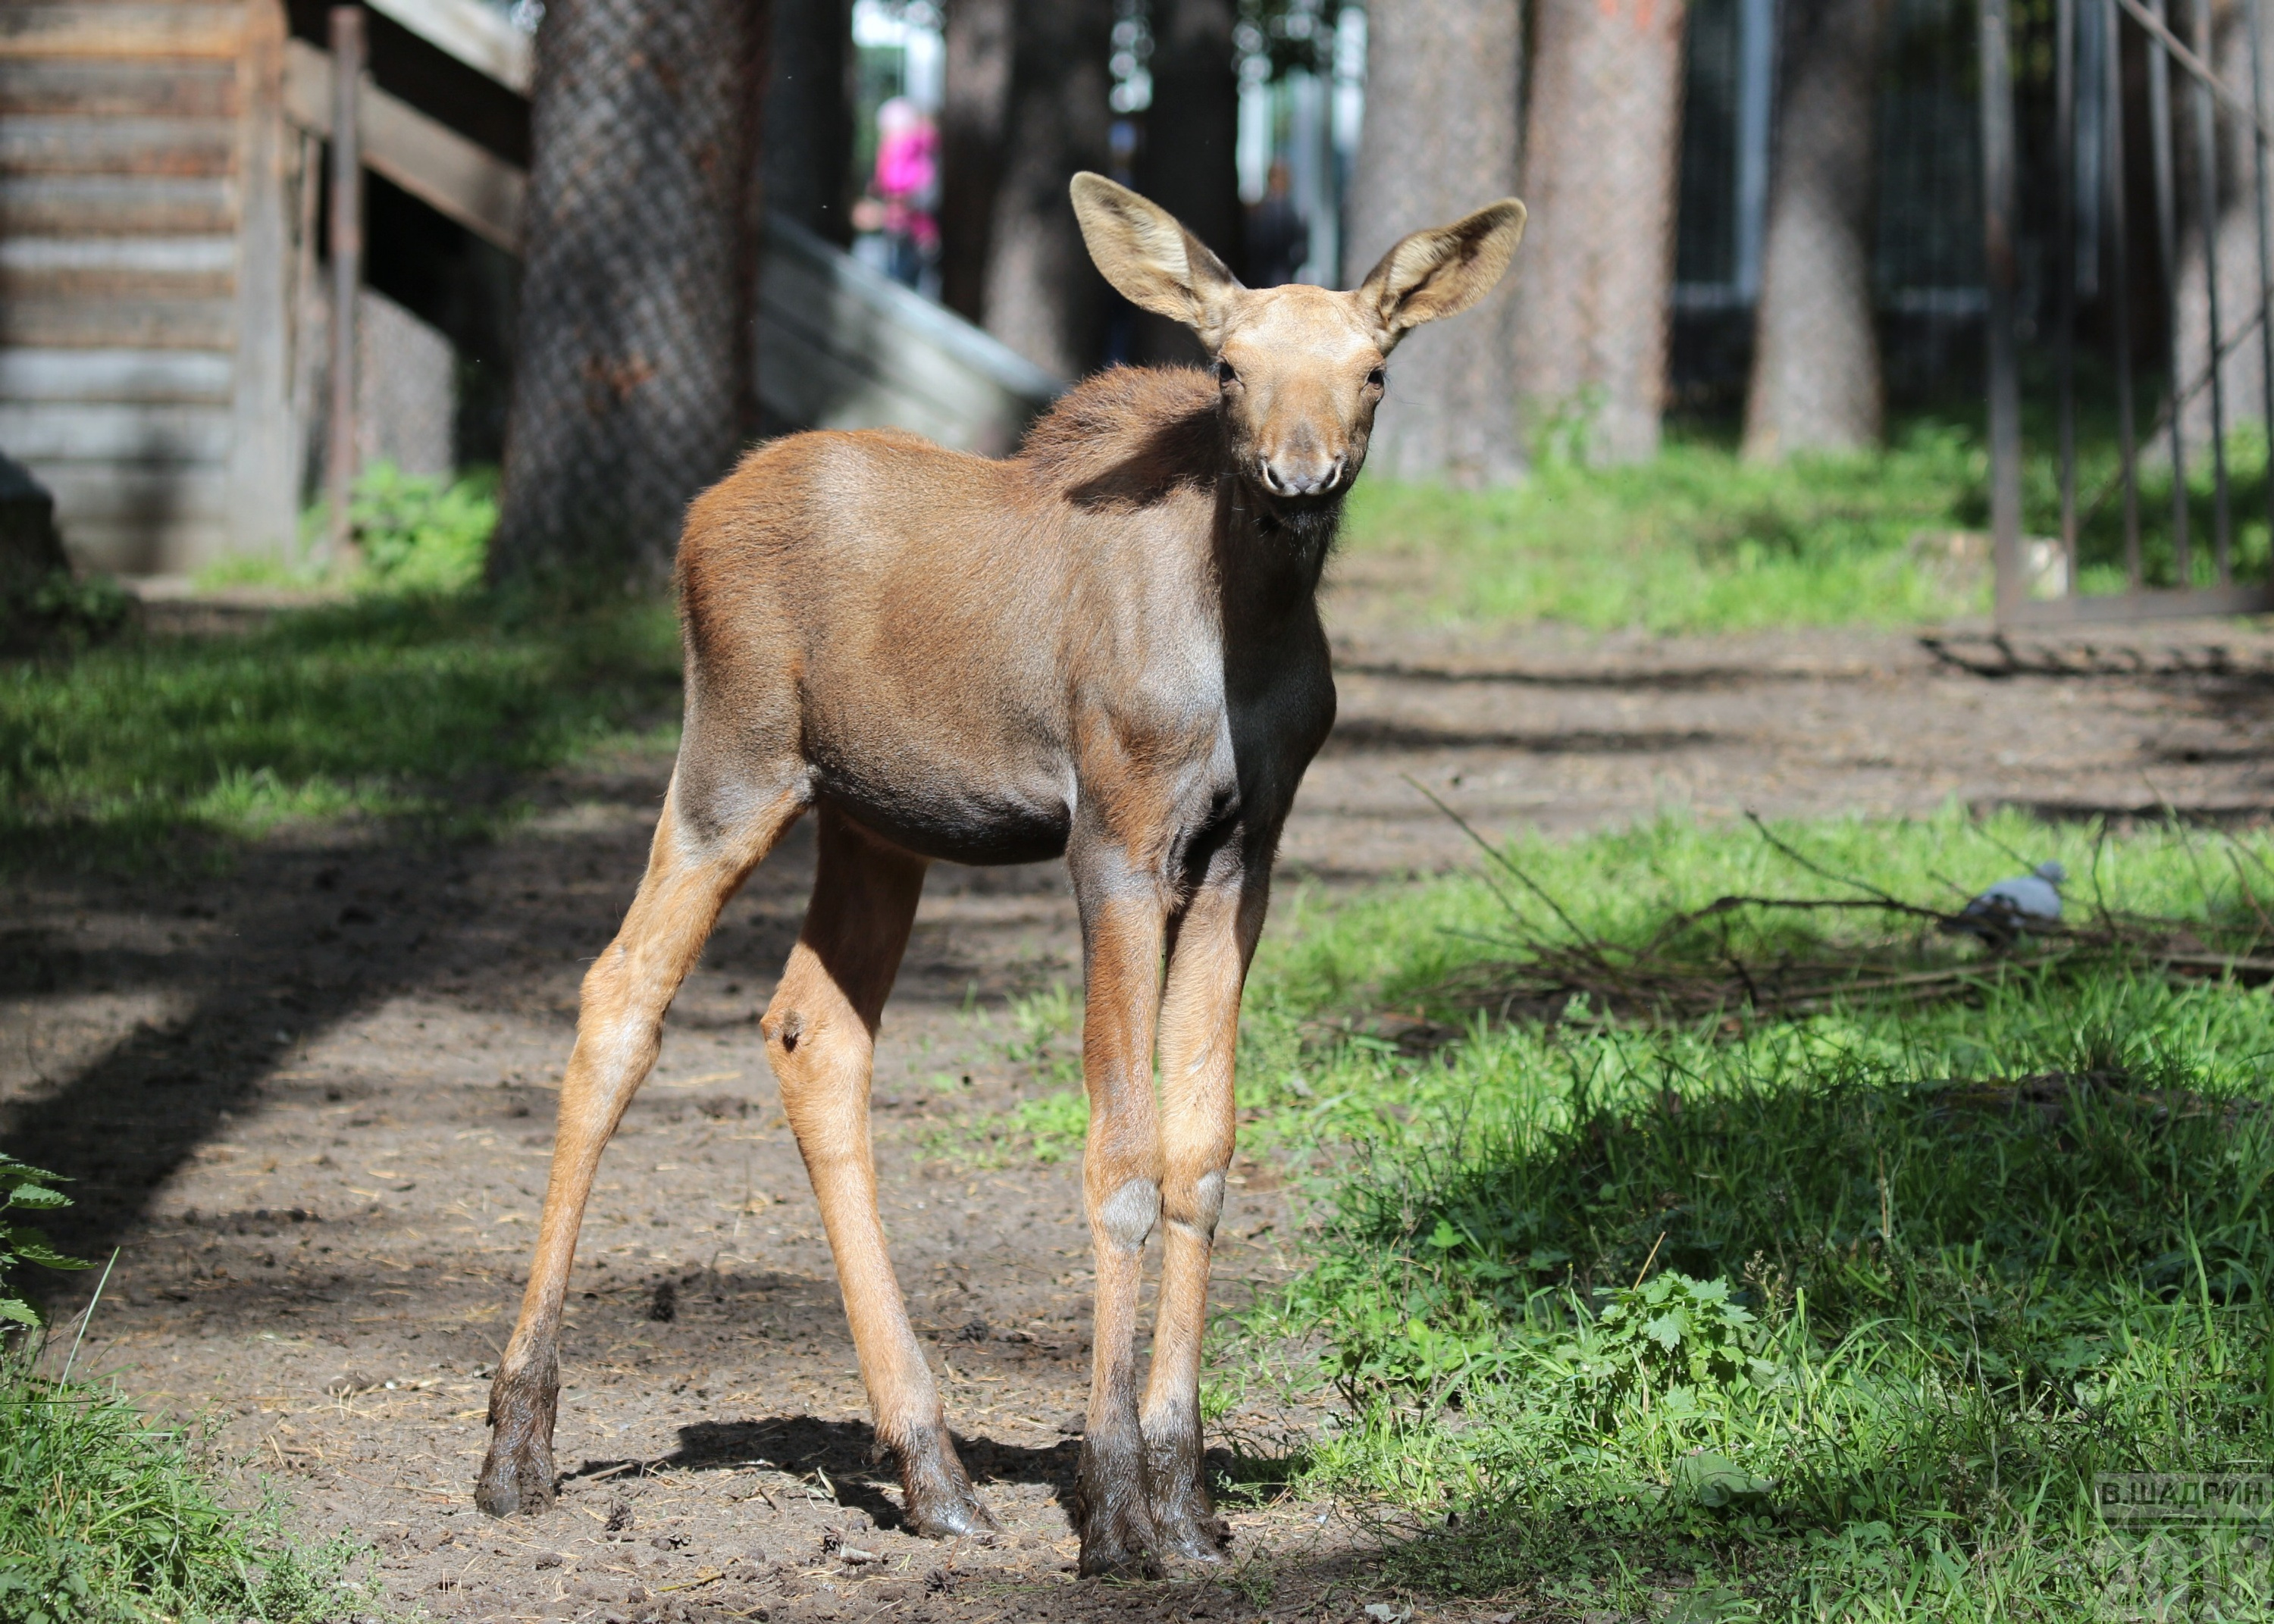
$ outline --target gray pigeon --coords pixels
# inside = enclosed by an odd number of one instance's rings
[[[1988,941],[2006,941],[2024,934],[2034,925],[2059,922],[2062,915],[2062,898],[2059,888],[2068,876],[2063,864],[2051,861],[2039,864],[2032,873],[1999,881],[1967,903],[1958,917],[1946,927],[1954,932],[1977,935]]]

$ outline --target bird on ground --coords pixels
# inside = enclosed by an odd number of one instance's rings
[[[2064,904],[2059,888],[2068,876],[2063,864],[2050,860],[2038,865],[2031,873],[2002,880],[1969,900],[1957,916],[1946,923],[1945,929],[1954,933],[1970,934],[1993,943],[2008,942],[2034,928],[2059,922]]]

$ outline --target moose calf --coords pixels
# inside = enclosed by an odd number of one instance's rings
[[[1229,1535],[1205,1488],[1197,1390],[1210,1252],[1234,1145],[1234,1053],[1242,982],[1263,922],[1275,850],[1299,779],[1333,722],[1336,696],[1314,592],[1385,387],[1384,362],[1406,330],[1476,304],[1502,276],[1525,221],[1514,199],[1399,241],[1355,291],[1294,285],[1249,290],[1166,212],[1098,175],[1074,178],[1072,202],[1098,269],[1137,306],[1187,324],[1215,358],[1211,369],[1111,369],[1070,391],[1009,460],[986,461],[895,432],[799,433],[759,448],[691,505],[676,560],[685,646],[684,736],[644,879],[618,935],[585,976],[533,1266],[514,1336],[495,1375],[478,1503],[496,1515],[552,1503],[560,1312],[599,1154],[657,1056],[663,1016],[727,900],[802,813],[817,814],[817,874],[800,938],[762,1023],[768,1057],[821,1207],[879,1439],[897,1457],[910,1527],[939,1537],[993,1527],[950,1441],[939,1395],[897,1288],[877,1207],[867,1111],[874,1041],[930,861],[998,865],[1065,855],[1079,908],[1085,959],[1086,1203],[1096,1252],[1094,1365],[1076,1505],[1084,1575],[1146,1570],[1156,1553],[1212,1559]],[[1150,1370],[1141,1390],[1133,1356],[1142,1249],[1166,1228]]]

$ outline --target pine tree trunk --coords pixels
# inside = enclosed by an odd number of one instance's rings
[[[975,324],[984,320],[988,264],[997,195],[1000,184],[1011,76],[1013,22],[1011,0],[948,0],[945,19],[945,103],[941,117],[942,199],[940,214],[942,301]]]
[[[847,79],[851,19],[845,0],[772,0],[772,19],[763,122],[764,206],[768,212],[787,216],[840,246],[852,240],[847,200],[854,140],[853,111]]]
[[[1238,132],[1239,88],[1233,34],[1239,13],[1237,0],[1157,0],[1153,11],[1152,103],[1147,116],[1147,138],[1138,190],[1178,217],[1238,274],[1242,274],[1243,221],[1235,156]],[[1140,312],[1135,330],[1138,358],[1153,363],[1200,362],[1207,357],[1190,331],[1163,318]]]
[[[1517,387],[1527,441],[1560,440],[1564,452],[1600,464],[1647,459],[1657,451],[1666,395],[1683,88],[1684,0],[1535,0],[1531,104],[1528,108],[1523,184],[1532,221],[1517,259]]]
[[[1773,153],[1743,451],[1748,459],[1773,460],[1795,452],[1856,449],[1877,444],[1881,435],[1884,396],[1873,309],[1872,249],[1876,195],[1876,93],[1887,19],[1887,0],[1786,0],[1780,72],[1780,111]]]
[[[2223,358],[2218,365],[2225,429],[2267,421],[2263,349],[2251,320],[2262,299],[2254,154],[2248,127],[2222,107],[2217,110],[2218,313]],[[2201,227],[2195,96],[2192,79],[2177,67],[2172,70],[2174,143],[2183,161],[2181,260],[2177,275],[2177,341],[2181,388],[2201,384],[2181,410],[2182,435],[2191,455],[2208,455],[2213,425],[2209,296],[2204,275],[2205,244]],[[2247,8],[2229,0],[2213,12],[2214,61],[2219,79],[2247,98],[2251,93],[2253,66]],[[2261,43],[2270,98],[2274,100],[2274,4],[2261,4],[2261,27],[2270,35]],[[2192,39],[2192,29],[2181,16],[2182,38]]]
[[[1101,353],[1106,285],[1089,260],[1069,200],[1068,185],[1074,172],[1105,169],[1110,161],[1108,92],[1112,0],[1013,0],[1014,33],[1005,159],[993,210],[985,285],[984,327],[1013,350],[1060,377],[1075,378],[1095,366]]]
[[[1499,198],[1517,194],[1521,0],[1374,0],[1368,9],[1367,90],[1357,169],[1349,200],[1350,274],[1359,278],[1405,233],[1449,222]],[[1515,312],[1506,287],[1455,320],[1417,329],[1390,359],[1389,392],[1374,431],[1367,464],[1378,476],[1476,485],[1513,479],[1523,468],[1510,355]],[[1528,235],[1517,263],[1532,251]]]
[[[686,502],[726,470],[757,420],[754,355],[759,64],[764,12],[760,0],[551,0],[539,32],[532,112],[532,156],[515,388],[508,418],[501,522],[492,555],[494,574],[603,591],[666,578]]]

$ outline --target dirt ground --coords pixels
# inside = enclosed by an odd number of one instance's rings
[[[1350,1619],[1397,1612],[1354,1509],[1289,1501],[1240,1514],[1227,1568],[1143,1586],[1077,1583],[1066,1510],[1087,1372],[1088,1266],[1075,1163],[1005,1154],[975,1129],[1053,1084],[1014,1049],[1005,999],[1078,978],[1073,913],[1056,869],[936,870],[885,1033],[876,1089],[876,1138],[899,1273],[1002,1537],[940,1546],[899,1531],[892,1480],[867,1460],[870,1433],[817,1217],[754,1026],[794,936],[812,865],[809,834],[793,838],[739,898],[672,1016],[660,1065],[605,1162],[572,1291],[557,1449],[567,1483],[553,1514],[499,1524],[472,1508],[487,1372],[510,1327],[548,1156],[551,1107],[583,966],[607,940],[636,877],[669,762],[644,756],[588,764],[533,786],[537,814],[500,843],[436,851],[350,832],[262,842],[222,877],[176,883],[26,876],[0,896],[0,1144],[79,1180],[63,1237],[85,1253],[120,1257],[80,1357],[161,1410],[219,1417],[222,1452],[287,1496],[297,1528],[369,1540],[389,1608],[446,1620]],[[2264,814],[2274,760],[2274,637],[2222,627],[2022,646],[1846,633],[1713,640],[1429,635],[1369,620],[1362,586],[1337,602],[1342,721],[1308,781],[1286,842],[1282,881],[1342,887],[1465,861],[1464,839],[1405,779],[1427,783],[1487,831],[1600,828],[1683,807],[1698,815],[1926,812],[1947,801],[2240,821]],[[1235,1304],[1299,1267],[1299,1216],[1267,1168],[1241,1161],[1224,1229],[1217,1301]],[[1329,1417],[1254,1412],[1229,1418],[1251,1435],[1287,1438]],[[1422,1602],[1415,1619],[1517,1616]]]

